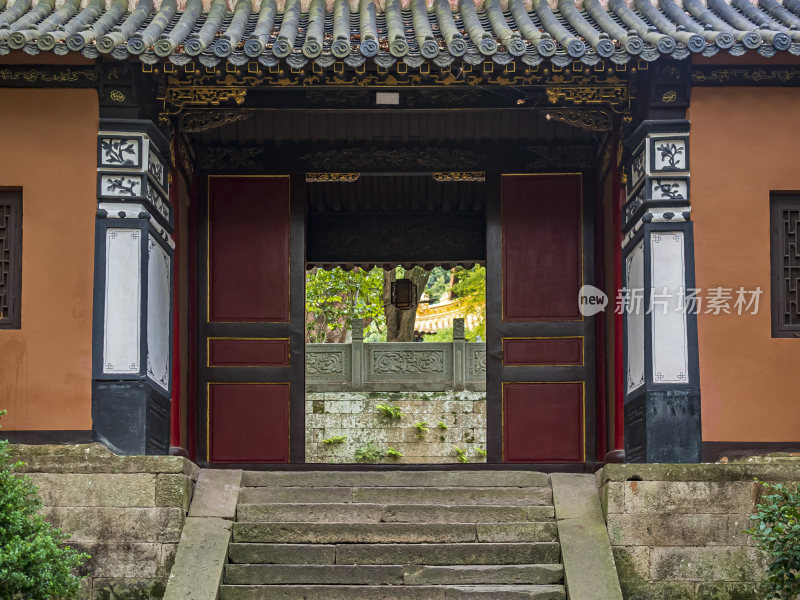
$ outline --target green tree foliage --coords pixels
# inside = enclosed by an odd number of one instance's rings
[[[12,462],[9,453],[7,440],[0,440],[0,598],[12,600],[32,600],[63,599],[75,597],[80,588],[80,578],[72,574],[72,570],[82,565],[90,557],[69,547],[61,547],[69,536],[52,527],[38,512],[42,505],[37,496],[37,490],[30,478],[16,473],[22,466],[22,462]],[[6,411],[0,411],[1,418]]]
[[[433,304],[438,303],[443,294],[447,291],[450,283],[450,271],[447,271],[441,267],[436,267],[431,271],[425,290],[425,292]]]
[[[314,269],[308,271],[306,282],[306,341],[311,343],[334,342],[344,342],[347,333],[351,328],[353,319],[360,318],[365,319],[365,329],[373,320],[379,331],[383,328],[385,321],[382,298],[383,288],[383,270],[377,267],[368,272],[356,267],[351,271],[345,271],[338,267],[332,270]]]
[[[485,318],[486,278],[486,270],[484,266],[476,265],[470,269],[457,268],[455,273],[456,279],[453,288],[454,297],[463,299],[468,309],[467,312],[476,313]]]
[[[752,516],[753,526],[747,531],[770,561],[767,570],[767,576],[763,583],[764,598],[771,600],[794,600],[800,597],[800,488],[796,487],[792,489],[782,484],[773,484],[760,482],[765,493]]]

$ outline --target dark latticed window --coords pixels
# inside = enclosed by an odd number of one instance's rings
[[[771,255],[772,271],[771,284],[772,306],[772,337],[800,337],[800,194],[781,194],[773,193],[771,199]]]
[[[0,190],[0,329],[20,328],[21,265],[22,219],[21,194],[19,191]]]

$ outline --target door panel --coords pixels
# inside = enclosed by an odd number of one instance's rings
[[[230,462],[239,463],[262,462],[288,462],[289,409],[290,384],[237,384],[210,383],[208,387],[210,428],[209,444],[210,462]]]
[[[583,414],[584,410],[584,384],[580,382],[541,383],[505,383],[503,387],[505,446],[505,461],[510,462],[548,462],[582,461],[584,454]]]
[[[206,241],[205,264],[201,271],[201,304],[199,389],[205,392],[200,420],[200,459],[210,463],[271,463],[303,460],[304,316],[303,305],[304,267],[304,202],[299,200],[303,191],[286,176],[264,177],[212,177],[208,179],[207,210],[201,238]]]
[[[492,461],[554,463],[592,461],[594,452],[594,375],[595,363],[593,318],[584,318],[579,312],[578,295],[582,284],[593,281],[593,216],[584,194],[584,183],[580,174],[504,175],[498,185],[500,193],[487,212],[487,390],[489,430],[488,444]]]
[[[210,180],[209,201],[209,322],[288,322],[290,317],[289,298],[289,178],[214,178]]]
[[[582,240],[581,235],[581,179],[575,176],[503,176],[502,183],[503,288],[503,320],[507,322],[520,321],[538,321],[579,320],[577,297],[582,284],[581,261]]]

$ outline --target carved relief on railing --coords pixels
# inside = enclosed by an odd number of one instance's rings
[[[359,339],[357,344],[307,344],[305,356],[306,382],[318,389],[333,390],[384,389],[388,386],[398,385],[419,390],[461,389],[467,381],[472,389],[482,389],[485,380],[486,364],[485,344],[459,342],[459,356],[465,357],[458,361],[454,360],[456,343],[362,343]],[[463,369],[463,374],[457,378],[453,368]],[[354,373],[353,368],[362,369],[359,373]]]
[[[306,349],[305,362],[305,368],[307,380],[313,382],[338,382],[345,383],[351,380],[351,374],[350,357],[351,349],[350,345],[315,345],[309,344]]]
[[[485,377],[486,371],[486,353],[485,348],[480,349],[476,348],[471,348],[468,353],[468,378],[481,378]]]
[[[382,374],[391,373],[444,373],[444,351],[437,350],[435,351],[373,351],[371,372]]]
[[[343,358],[341,354],[337,353],[311,353],[306,356],[306,372],[310,374],[331,374],[343,372]]]

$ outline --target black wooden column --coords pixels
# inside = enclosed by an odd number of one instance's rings
[[[629,159],[627,166],[627,201],[623,208],[623,241],[622,258],[623,280],[625,373],[625,453],[627,462],[700,463],[702,440],[697,324],[693,294],[695,286],[693,232],[691,220],[689,135],[690,123],[684,118],[689,101],[688,71],[662,64],[646,83],[648,100],[643,119],[626,141]]]
[[[169,200],[168,162],[169,143],[150,120],[101,119],[97,151],[97,186],[98,208],[96,225],[93,335],[92,404],[93,438],[119,454],[167,454],[170,446],[170,407],[172,360],[173,239],[174,216]]]

